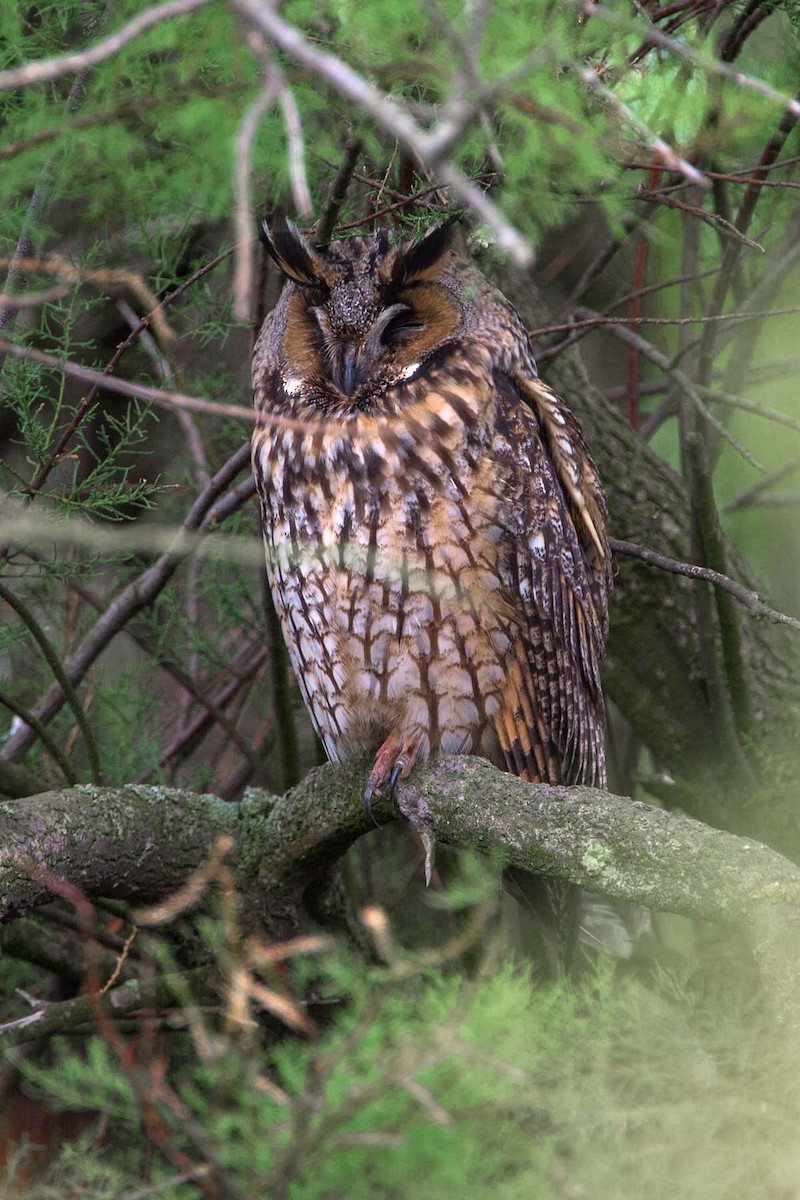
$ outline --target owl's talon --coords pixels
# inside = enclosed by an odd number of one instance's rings
[[[375,819],[371,808],[371,804],[373,797],[378,789],[376,779],[370,778],[367,783],[363,798],[364,808],[367,815],[372,821],[376,828],[380,828],[379,822]]]
[[[389,783],[389,797],[392,798],[397,784],[407,766],[407,762],[405,758],[401,756],[397,760],[391,772]]]

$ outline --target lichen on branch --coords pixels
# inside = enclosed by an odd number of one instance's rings
[[[401,814],[442,842],[472,848],[514,866],[564,879],[605,895],[737,928],[746,935],[780,1012],[786,1019],[800,1024],[800,868],[760,843],[712,828],[690,818],[592,788],[533,785],[500,772],[481,759],[446,756],[422,766],[398,790],[397,809],[384,797],[366,815],[363,804],[364,764],[320,767],[280,798],[252,789],[240,806],[180,789],[142,786],[66,788],[0,804],[0,920],[9,921],[50,899],[45,882],[30,867],[35,863],[75,884],[90,898],[111,897],[138,904],[158,901],[182,885],[223,833],[236,839],[232,860],[246,908],[273,929],[303,922],[306,895],[360,836]]]

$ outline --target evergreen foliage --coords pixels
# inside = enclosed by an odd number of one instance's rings
[[[545,980],[492,911],[486,943],[434,966],[419,964],[440,931],[462,930],[472,906],[491,908],[497,878],[475,873],[447,881],[447,904],[437,912],[408,882],[420,876],[406,841],[372,866],[351,855],[352,876],[379,880],[397,907],[404,945],[395,962],[367,966],[343,941],[326,956],[294,961],[265,983],[286,1001],[309,1009],[318,1027],[306,1040],[264,1015],[231,1019],[237,933],[228,914],[144,938],[145,987],[165,984],[169,1015],[151,1023],[146,1007],[122,1018],[129,1061],[88,1021],[24,1055],[8,1053],[30,1096],[92,1117],[82,1141],[66,1143],[50,1163],[36,1147],[8,1150],[0,1192],[33,1200],[123,1200],[150,1191],[168,1200],[199,1194],[161,1150],[154,1151],[131,1079],[162,1071],[192,1122],[160,1109],[174,1149],[201,1163],[209,1151],[243,1194],[292,1200],[780,1200],[796,1192],[798,1088],[796,1046],[767,1018],[748,957],[707,930],[661,919],[627,969],[595,963],[578,983]],[[683,323],[634,327],[669,361],[669,370],[605,332],[589,334],[592,368],[621,406],[653,420],[652,447],[678,471],[684,468],[675,367],[694,376],[698,346],[714,321],[711,374],[699,382],[722,393],[739,392],[795,421],[785,438],[760,417],[710,403],[723,431],[703,426],[722,524],[768,581],[776,603],[794,612],[800,565],[793,551],[800,530],[789,437],[797,436],[796,311],[758,322],[728,319],[752,304],[759,311],[797,308],[797,130],[789,128],[752,209],[738,225],[749,184],[780,127],[784,105],[720,70],[722,65],[789,95],[796,89],[800,4],[689,4],[669,33],[674,47],[647,47],[649,20],[663,33],[667,22],[654,5],[454,0],[286,0],[279,12],[314,45],[338,57],[425,123],[457,110],[485,82],[485,106],[471,113],[449,160],[486,193],[539,250],[540,283],[556,282],[557,327],[535,338],[545,377],[584,302],[621,320],[636,315]],[[241,17],[223,0],[160,23],[78,77],[0,91],[0,253],[3,279],[17,249],[40,264],[23,279],[9,275],[8,291],[55,294],[11,309],[0,338],[102,372],[130,335],[131,349],[113,367],[125,379],[225,404],[248,404],[252,327],[232,315],[232,257],[208,266],[236,242],[234,167],[241,122],[262,87],[263,60]],[[191,415],[99,390],[34,360],[4,357],[0,364],[0,501],[4,512],[60,519],[62,532],[18,545],[3,531],[0,570],[67,663],[107,613],[165,558],[162,544],[128,540],[133,532],[174,530],[237,451],[251,426],[244,419]],[[99,746],[105,781],[173,783],[238,799],[246,782],[279,789],[319,753],[275,642],[261,571],[233,550],[260,550],[253,500],[233,490],[246,482],[246,466],[219,493],[228,506],[212,523],[233,546],[228,556],[182,558],[144,607],[125,617],[80,678],[77,689]],[[344,235],[370,232],[376,210],[398,236],[415,236],[461,203],[357,106],[293,59],[275,52],[297,107],[305,139],[303,159],[317,216],[350,136],[361,139],[355,174],[338,221]],[[0,5],[0,70],[92,45],[146,7],[142,0]],[[737,730],[754,777],[729,807],[741,829],[758,809],[773,805],[777,845],[796,845],[797,718],[787,719],[780,753],[765,745],[759,712],[748,730]],[[274,103],[255,135],[249,171],[254,215],[296,214],[285,113]],[[23,619],[5,609],[0,625],[0,692],[34,710],[54,677]],[[703,781],[677,794],[668,770],[628,729],[614,738],[618,788],[703,813]],[[17,946],[0,957],[0,1019],[15,1020],[49,993],[46,973]],[[92,777],[74,713],[67,705],[47,727],[83,782]],[[57,927],[64,951],[82,964],[86,940],[62,904],[39,922],[36,954]],[[735,504],[759,476],[725,436],[733,435],[773,472],[773,509]],[[703,194],[653,148],[655,135],[714,182]],[[467,213],[466,244],[488,267],[497,259],[493,235]],[[61,781],[61,772],[36,740],[23,760],[44,788]],[[276,283],[259,275],[250,298],[257,316],[274,302]],[[76,526],[117,538],[111,549],[69,539]],[[713,312],[714,285],[731,258],[730,285]],[[718,652],[716,623],[706,630],[706,665]],[[5,745],[21,719],[3,709]],[[131,326],[163,305],[144,332]]]
[[[689,1200],[739,1200],[786,1195],[800,1167],[796,1137],[797,1063],[754,1000],[747,967],[733,947],[716,947],[717,969],[657,968],[649,979],[622,977],[606,964],[595,965],[579,985],[540,980],[519,964],[486,962],[471,979],[442,967],[413,971],[404,978],[390,968],[371,968],[342,956],[299,972],[296,981],[313,979],[317,1012],[334,1011],[332,1023],[310,1043],[257,1026],[226,1032],[196,1015],[194,1037],[172,1035],[166,1078],[190,1112],[210,1150],[244,1194],[322,1200],[341,1195],[405,1200],[417,1187],[433,1200],[465,1199],[583,1196],[660,1200],[679,1194]],[[83,1200],[118,1199],[134,1191],[141,1164],[140,1109],[109,1046],[96,1036],[77,1052],[71,1038],[54,1045],[50,1064],[24,1063],[26,1085],[61,1108],[103,1115],[103,1134],[92,1121],[80,1146],[69,1145],[28,1200],[75,1194]],[[189,1184],[167,1185],[176,1172],[156,1158],[150,1183],[171,1200],[194,1194]],[[173,1122],[176,1147],[192,1151],[178,1120]]]

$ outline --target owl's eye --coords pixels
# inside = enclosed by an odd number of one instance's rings
[[[385,346],[399,345],[406,341],[417,331],[423,327],[423,323],[410,307],[397,305],[400,311],[392,313],[392,309],[387,311],[392,314],[382,328],[381,333],[381,343]]]

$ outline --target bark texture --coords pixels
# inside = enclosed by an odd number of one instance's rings
[[[690,818],[591,788],[532,785],[502,773],[478,758],[443,757],[416,770],[413,782],[400,785],[397,809],[439,842],[473,848],[517,867],[564,879],[613,897],[738,928],[748,937],[771,997],[784,1020],[800,1024],[800,868],[758,842],[713,829]],[[245,912],[259,917],[275,936],[287,936],[304,920],[309,893],[354,840],[373,827],[362,804],[365,766],[356,762],[347,767],[320,767],[280,799],[253,789],[238,807],[212,797],[161,787],[68,788],[0,805],[0,919],[8,921],[51,898],[32,872],[31,861],[79,886],[90,897],[109,896],[137,903],[159,900],[178,888],[205,859],[219,834],[231,835],[236,843],[233,859]],[[372,812],[383,823],[398,812],[383,798]]]

